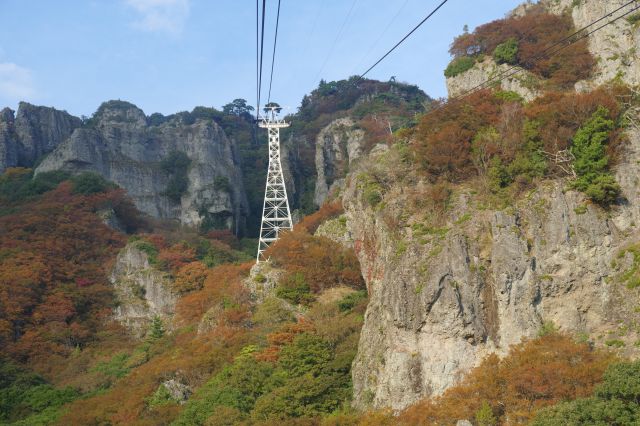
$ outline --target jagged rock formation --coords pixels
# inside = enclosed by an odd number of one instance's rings
[[[24,167],[30,167],[44,155],[52,151],[76,129],[82,125],[82,121],[66,112],[47,107],[35,106],[25,102],[21,102],[16,117],[11,109],[7,108],[0,111],[0,173],[9,167],[19,166]]]
[[[639,349],[635,344],[640,336],[633,324],[640,320],[637,310],[638,289],[630,289],[620,280],[624,273],[638,267],[633,248],[638,241],[637,225],[640,221],[637,182],[640,178],[640,132],[631,129],[625,160],[618,166],[617,175],[627,202],[607,212],[586,202],[582,194],[567,189],[566,181],[556,180],[547,182],[508,210],[494,211],[480,208],[471,192],[461,189],[456,195],[447,227],[435,228],[420,222],[420,214],[410,216],[404,182],[398,181],[389,188],[385,207],[373,208],[366,201],[359,178],[352,176],[343,196],[348,225],[369,291],[370,301],[353,370],[355,405],[362,408],[389,406],[401,409],[423,397],[441,393],[490,353],[504,354],[510,345],[537,334],[544,323],[551,322],[562,330],[583,336],[602,346],[613,338],[622,342],[624,355],[637,356]],[[394,230],[392,218],[407,217],[408,227]],[[387,156],[373,158],[369,163],[384,164]]]
[[[179,115],[159,125],[148,125],[143,111],[131,104],[119,101],[112,101],[103,104],[87,126],[77,129],[38,166],[36,173],[54,170],[64,170],[76,173],[87,171],[96,172],[126,189],[138,208],[154,217],[179,220],[183,224],[197,226],[206,220],[215,223],[217,227],[225,226],[236,230],[241,227],[247,212],[247,203],[237,157],[233,145],[219,126],[211,120],[198,119],[193,123],[185,123]],[[187,182],[184,193],[178,195],[179,200],[172,199],[165,194],[173,176],[161,164],[174,153],[185,153],[190,161],[186,174]]]
[[[316,149],[315,161],[317,177],[315,188],[314,202],[318,206],[322,205],[331,191],[342,184],[344,177],[348,171],[349,164],[361,156],[363,149],[364,131],[355,127],[355,123],[349,118],[342,118],[334,121],[320,131],[316,139],[315,149]]]
[[[150,262],[149,255],[141,249],[138,242],[132,242],[122,249],[118,255],[110,277],[110,281],[114,287],[118,304],[114,311],[114,318],[124,325],[136,336],[143,337],[149,329],[150,323],[156,316],[162,319],[165,328],[171,328],[171,322],[174,312],[177,296],[171,289],[171,282],[167,274],[154,268]]]

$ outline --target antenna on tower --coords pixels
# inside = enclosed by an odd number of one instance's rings
[[[293,229],[286,188],[280,158],[280,128],[290,127],[283,119],[279,119],[278,115],[282,109],[277,103],[268,103],[264,109],[264,115],[260,120],[257,126],[268,129],[268,141],[269,163],[268,167],[259,242],[256,263],[265,261],[264,252],[272,243],[278,240],[281,231]]]

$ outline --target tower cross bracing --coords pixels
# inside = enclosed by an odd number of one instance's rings
[[[274,242],[278,239],[281,231],[293,229],[286,188],[280,158],[280,128],[284,128],[290,125],[284,121],[277,118],[278,107],[265,108],[267,114],[259,123],[259,127],[268,129],[268,145],[269,159],[262,216],[259,242],[256,263],[266,260],[263,252]]]

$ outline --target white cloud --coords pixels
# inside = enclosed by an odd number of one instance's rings
[[[13,100],[27,100],[35,96],[36,92],[33,76],[31,70],[10,62],[0,62],[0,97],[4,97]]]
[[[144,31],[155,32],[165,32],[174,35],[180,34],[189,15],[190,7],[190,0],[125,0],[126,4],[135,10],[140,15],[139,19],[134,22],[133,26]]]

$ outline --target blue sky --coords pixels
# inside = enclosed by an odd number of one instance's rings
[[[198,105],[218,107],[240,96],[255,105],[255,1],[247,0],[0,0],[0,105],[15,108],[19,100],[64,109],[75,115],[91,115],[103,101],[111,99],[129,100],[149,114],[159,112],[166,114],[191,109]],[[272,99],[295,111],[303,95],[316,87],[320,78],[335,80],[362,73],[442,0],[281,0],[282,4]],[[367,77],[388,80],[390,76],[418,85],[433,97],[446,96],[446,89],[442,72],[449,60],[448,46],[464,25],[475,26],[503,16],[518,4],[520,0],[451,0]],[[277,0],[267,0],[263,95],[266,99]]]

